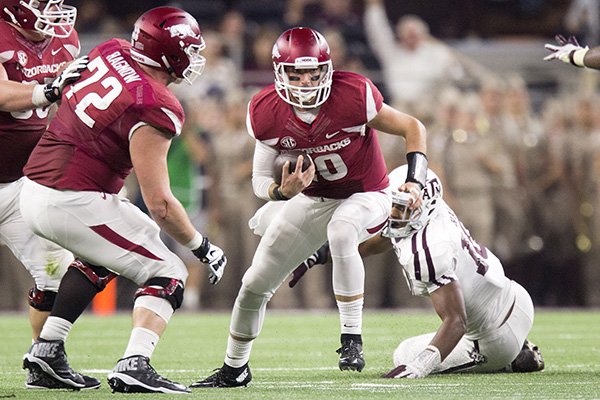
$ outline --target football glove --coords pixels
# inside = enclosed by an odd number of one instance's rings
[[[210,243],[207,237],[204,237],[201,245],[196,249],[191,251],[199,260],[207,265],[209,272],[209,282],[214,285],[218,283],[222,277],[227,263],[227,259],[221,248]]]
[[[289,283],[289,287],[293,288],[307,271],[314,266],[320,264],[326,264],[329,254],[329,247],[328,243],[323,244],[317,251],[310,256],[295,269],[292,273],[292,278]]]
[[[430,345],[417,356],[414,361],[408,364],[401,364],[384,375],[385,378],[407,378],[412,379],[423,378],[429,375],[441,362],[441,356],[439,350],[434,345]]]
[[[65,86],[74,82],[79,79],[83,70],[87,68],[89,60],[88,56],[84,56],[74,60],[51,82],[44,87],[44,95],[50,103],[54,103],[60,99]]]
[[[559,45],[549,44],[545,44],[546,49],[552,52],[552,53],[543,58],[546,61],[557,59],[583,68],[583,57],[589,48],[589,47],[582,47],[574,36],[570,36],[568,39],[561,35],[557,35],[555,38],[558,44]],[[577,51],[582,51],[576,60],[574,56]]]
[[[406,378],[413,379],[420,378],[424,377],[419,370],[409,364],[407,365],[401,364],[387,373],[384,377],[387,378]]]

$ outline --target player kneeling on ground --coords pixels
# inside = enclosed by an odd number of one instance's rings
[[[437,331],[403,340],[393,354],[394,368],[386,374],[386,378],[421,378],[433,373],[464,372],[498,372],[503,371],[526,372],[540,371],[545,367],[539,348],[527,340],[534,319],[534,310],[531,298],[522,286],[506,277],[500,261],[490,250],[476,242],[442,198],[443,192],[441,182],[434,172],[428,169],[426,184],[422,192],[422,206],[415,210],[409,210],[408,206],[413,201],[409,193],[392,190],[392,209],[390,219],[380,235],[361,243],[359,249],[362,256],[377,254],[393,249],[405,273],[409,287],[414,295],[429,297],[442,322]],[[296,269],[290,286],[294,286],[306,270],[327,258],[320,251]],[[390,173],[391,188],[397,188],[406,180],[407,166],[401,166]]]

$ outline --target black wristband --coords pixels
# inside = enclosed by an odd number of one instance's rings
[[[425,186],[427,173],[428,163],[426,155],[424,153],[417,151],[407,153],[406,157],[408,162],[408,168],[406,182],[412,182],[417,183],[422,190]]]
[[[202,242],[202,243],[197,249],[193,250],[192,251],[195,256],[203,262],[207,264],[208,260],[206,257],[207,254],[210,249],[210,243],[207,237],[205,236],[204,235]]]
[[[572,50],[569,54],[569,62],[573,65],[579,67],[575,62],[574,60],[574,56],[575,50]]]
[[[58,88],[54,87],[50,84],[49,84],[44,87],[44,95],[49,102],[53,103],[59,100],[61,96]]]
[[[280,186],[276,186],[273,190],[273,194],[275,198],[275,200],[280,201],[290,200],[289,199],[281,193]]]

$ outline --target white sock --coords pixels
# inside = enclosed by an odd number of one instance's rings
[[[67,320],[59,317],[53,316],[49,316],[44,325],[40,334],[40,338],[47,340],[60,340],[64,342],[67,338],[68,334],[72,328],[73,324]]]
[[[253,341],[240,341],[233,338],[229,334],[228,339],[225,361],[226,364],[232,367],[237,368],[244,366],[249,360],[252,347]]]
[[[336,301],[339,311],[340,316],[341,334],[356,334],[360,335],[362,332],[362,313],[364,301],[364,297],[351,302],[344,302]]]
[[[150,358],[159,340],[159,335],[152,331],[145,328],[137,327],[132,329],[129,342],[123,356],[125,358],[136,355],[141,355]]]

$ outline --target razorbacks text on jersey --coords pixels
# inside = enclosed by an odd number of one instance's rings
[[[0,20],[0,61],[6,71],[8,79],[16,82],[38,84],[46,83],[54,79],[62,67],[79,55],[80,47],[78,36],[74,30],[68,38],[48,38],[40,42],[32,42],[23,37],[16,29],[4,20]],[[47,127],[49,110],[50,106],[19,112],[0,112],[0,157],[2,161],[0,171],[0,183],[12,182],[23,176],[22,170],[32,150]]]
[[[65,90],[62,103],[46,132],[35,149],[25,169],[25,175],[43,185],[62,190],[96,191],[117,194],[132,168],[129,150],[129,140],[136,129],[143,125],[149,125],[171,136],[179,135],[184,121],[183,108],[170,90],[144,73],[136,62],[130,58],[130,43],[120,39],[112,39],[98,46],[90,52],[88,68],[82,74],[80,80]]]
[[[316,168],[315,181],[303,191],[304,195],[342,199],[358,192],[378,191],[387,188],[389,183],[386,172],[386,165],[380,148],[375,130],[365,126],[382,107],[383,101],[382,95],[369,79],[354,73],[336,71],[333,75],[333,81],[330,97],[320,108],[315,121],[311,124],[305,123],[295,115],[292,106],[282,101],[276,92],[274,85],[269,85],[252,98],[249,108],[249,132],[255,139],[281,151],[296,149],[305,151],[311,156]]]
[[[467,316],[467,324],[466,337],[477,338],[481,333],[499,326],[512,305],[514,300],[514,293],[509,279],[505,276],[501,262],[490,250],[474,241],[467,230],[459,220],[451,209],[443,200],[439,198],[436,212],[432,216],[428,224],[422,229],[405,238],[396,238],[391,240],[398,259],[403,268],[408,285],[414,295],[427,296],[438,288],[455,280],[459,281],[463,294]]]

